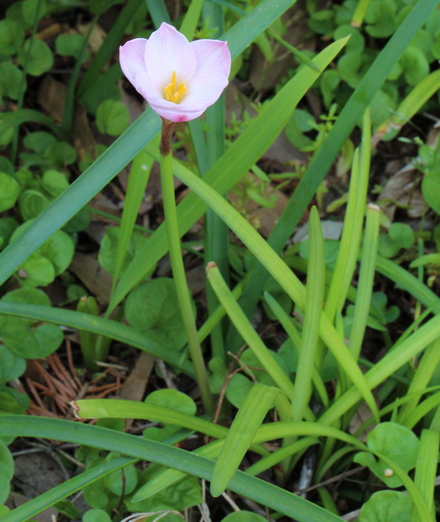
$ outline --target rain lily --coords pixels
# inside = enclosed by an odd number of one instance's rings
[[[226,42],[217,40],[198,40],[190,43],[186,37],[169,24],[163,22],[159,29],[151,34],[149,39],[138,38],[129,41],[120,48],[120,65],[126,77],[147,101],[155,112],[164,119],[174,122],[183,122],[197,118],[219,98],[228,81],[231,64],[231,56]]]

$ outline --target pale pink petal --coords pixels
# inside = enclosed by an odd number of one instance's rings
[[[146,71],[144,55],[145,53],[145,47],[147,40],[142,38],[138,38],[129,41],[120,48],[119,57],[120,55],[120,65],[124,74],[133,86],[139,91],[136,81],[136,77],[138,73]]]
[[[136,85],[138,85],[137,89],[140,94],[148,101],[152,98],[158,98],[156,97],[164,98],[164,93],[163,89],[156,87],[155,83],[151,82],[150,78],[146,71],[138,73],[136,77]]]
[[[217,101],[224,89],[228,83],[228,78],[220,70],[212,70],[206,68],[196,72],[192,79],[187,92],[183,98],[179,105],[186,110],[200,110],[204,111],[208,107]]]
[[[192,120],[200,116],[204,112],[206,108],[200,108],[192,109],[186,108],[181,104],[176,104],[160,98],[153,98],[148,100],[151,107],[158,115],[165,119],[175,122],[184,122]]]
[[[196,70],[197,62],[193,51],[186,37],[169,24],[162,23],[159,29],[152,33],[145,46],[145,59],[146,69],[151,82],[155,84],[157,88],[164,89],[171,81],[172,73],[176,71],[177,85],[183,82],[187,83],[191,78]]]
[[[229,51],[227,42],[216,40],[198,40],[190,43],[197,60],[197,71],[207,68],[220,71],[227,77],[229,77],[231,66],[231,55]]]

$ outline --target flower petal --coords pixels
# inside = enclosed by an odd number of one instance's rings
[[[231,56],[227,42],[218,40],[198,40],[190,43],[197,60],[197,70],[208,68],[212,70],[219,70],[228,78],[230,73],[231,65]]]
[[[138,73],[146,71],[144,53],[145,55],[145,47],[147,40],[143,38],[137,38],[129,41],[120,48],[119,57],[120,55],[120,65],[124,74],[133,86],[139,91],[138,87],[136,84],[136,77]]]
[[[186,110],[201,110],[203,112],[211,105],[217,101],[224,89],[228,83],[228,78],[219,70],[212,70],[209,68],[204,68],[196,72],[189,85],[188,91],[182,101],[179,105]]]
[[[177,84],[179,85],[182,81],[186,83],[190,80],[196,70],[197,62],[193,51],[186,37],[169,24],[162,23],[159,29],[152,33],[145,46],[145,59],[146,69],[151,82],[159,89],[164,89],[171,81],[172,73],[176,71]]]
[[[176,104],[160,98],[153,98],[148,100],[151,107],[158,115],[165,119],[175,122],[184,122],[192,120],[200,116],[204,113],[205,108],[188,109],[181,104]]]

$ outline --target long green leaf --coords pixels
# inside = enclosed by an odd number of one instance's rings
[[[223,445],[223,447],[215,466],[211,483],[211,492],[212,496],[216,497],[222,494],[227,487],[234,474],[237,470],[245,454],[251,445],[255,434],[262,423],[269,409],[273,407],[274,397],[280,392],[275,388],[257,383],[250,389],[229,430]]]
[[[40,437],[55,440],[60,440],[99,448],[124,454],[131,457],[158,463],[211,481],[215,462],[199,457],[181,449],[164,444],[108,429],[63,420],[14,415],[2,417],[2,421],[0,425],[0,436],[14,436]],[[238,471],[231,480],[229,488],[233,491],[301,522],[337,522],[340,518],[307,501],[271,484]],[[23,522],[23,519],[15,519],[13,511],[3,518],[2,522]]]
[[[312,393],[312,378],[315,367],[315,360],[319,339],[319,325],[323,307],[325,280],[325,265],[324,242],[322,229],[317,208],[312,206],[309,222],[309,240],[310,246],[309,267],[307,277],[307,296],[304,314],[304,323],[302,335],[302,341],[295,381],[295,392],[292,402],[292,410],[295,421],[301,421]]]

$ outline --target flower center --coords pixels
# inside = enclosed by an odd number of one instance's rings
[[[178,88],[177,87],[176,73],[174,70],[172,73],[171,83],[164,88],[165,94],[165,99],[176,104],[180,102],[183,96],[187,90],[185,83],[181,82]]]

